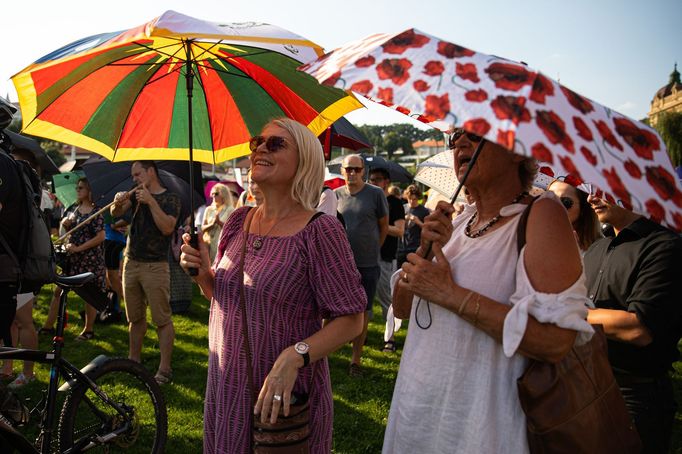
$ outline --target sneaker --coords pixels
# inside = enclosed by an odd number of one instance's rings
[[[30,376],[32,377],[27,377],[22,373],[20,373],[16,378],[15,380],[11,382],[8,386],[9,389],[17,389],[22,387],[34,381],[35,381],[35,375]]]
[[[387,341],[384,345],[382,352],[387,353],[392,353],[396,352],[396,348],[395,341]]]
[[[171,370],[167,371],[158,370],[154,378],[159,385],[169,384],[172,380],[172,372]]]

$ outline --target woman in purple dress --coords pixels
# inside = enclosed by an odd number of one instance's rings
[[[188,234],[182,247],[181,265],[185,268],[198,268],[195,280],[211,303],[209,326],[209,365],[204,417],[204,452],[250,453],[252,415],[264,422],[276,420],[280,407],[287,416],[293,395],[308,394],[310,403],[311,453],[331,452],[333,417],[333,405],[327,355],[360,333],[366,298],[343,227],[334,217],[314,212],[323,185],[324,161],[321,145],[315,136],[301,124],[289,119],[278,119],[267,124],[260,135],[251,139],[252,178],[263,192],[264,202],[256,208],[244,207],[234,212],[223,228],[215,261],[210,266],[207,246],[202,243],[199,252],[188,245]],[[242,320],[246,316],[256,398],[255,406],[249,388]],[[240,288],[243,284],[246,314],[240,309]],[[243,278],[240,271],[241,255],[245,244]],[[332,320],[323,326],[322,319]]]

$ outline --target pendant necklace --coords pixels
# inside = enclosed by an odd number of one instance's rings
[[[275,222],[267,232],[263,235],[260,234],[260,228],[262,216],[259,217],[258,222],[258,232],[255,238],[252,243],[252,247],[255,251],[260,250],[263,245],[263,241],[264,237],[268,236],[271,231],[283,220],[289,217],[290,213],[289,213]]]
[[[474,232],[471,232],[471,226],[473,225],[474,219],[477,217],[478,213],[477,211],[469,220],[465,228],[465,235],[470,238],[475,238],[479,237],[484,234],[487,230],[495,224],[501,219],[501,215],[499,213],[491,219],[483,226]],[[529,192],[523,191],[513,199],[511,203],[512,205],[517,203],[523,198],[528,195]]]

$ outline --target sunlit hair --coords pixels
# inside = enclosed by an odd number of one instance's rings
[[[92,193],[90,184],[87,178],[86,177],[82,177],[77,180],[77,186],[80,182],[86,186],[88,193],[88,200],[91,204],[93,200],[92,197]],[[81,204],[80,200],[78,203]]]
[[[307,210],[314,210],[318,204],[324,181],[324,174],[325,166],[323,150],[318,138],[306,127],[297,121],[287,118],[281,118],[270,121],[267,125],[276,125],[286,130],[293,138],[298,151],[299,160],[297,170],[291,188],[291,195],[294,200],[299,203]]]
[[[387,190],[388,194],[398,198],[402,197],[401,196],[401,191],[399,187],[394,185],[390,185]]]
[[[581,250],[585,251],[598,239],[602,237],[600,224],[597,216],[588,201],[588,193],[578,189],[571,185],[574,189],[576,196],[579,201],[579,216],[572,225],[578,237],[578,243]],[[553,180],[547,187],[547,191],[556,182],[561,180]]]
[[[227,186],[221,183],[217,183],[212,187],[211,191],[216,190],[218,191],[223,200],[223,203],[229,207],[234,205],[234,201],[231,192]],[[215,198],[212,203],[215,204]]]
[[[421,199],[423,195],[421,191],[416,185],[412,184],[405,189],[404,194],[405,198],[409,199],[409,196],[415,196],[418,198],[416,199]]]

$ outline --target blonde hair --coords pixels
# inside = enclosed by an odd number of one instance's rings
[[[229,207],[234,207],[234,201],[231,192],[227,186],[221,183],[218,183],[213,186],[212,190],[214,189],[218,191],[222,198],[225,205]],[[212,203],[215,204],[215,198]]]
[[[286,130],[293,138],[298,150],[298,167],[291,188],[291,197],[308,210],[314,210],[318,204],[324,181],[324,171],[325,167],[323,149],[317,137],[306,127],[297,121],[287,118],[279,118],[269,122],[268,125],[276,125]]]

